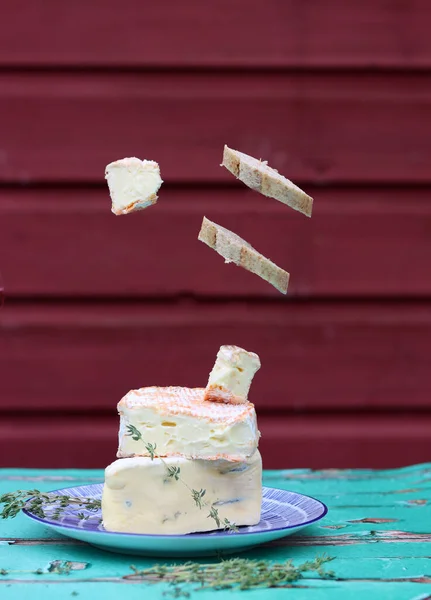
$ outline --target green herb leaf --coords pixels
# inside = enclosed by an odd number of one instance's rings
[[[220,528],[221,522],[219,516],[218,511],[214,506],[210,506],[210,511],[208,515],[208,518],[213,518],[218,528]]]
[[[155,456],[156,448],[156,444],[152,445],[151,443],[147,443],[146,442],[145,447],[150,456],[151,460],[154,460]]]
[[[44,511],[51,506],[54,510],[51,516],[54,520],[60,519],[61,515],[65,508],[71,505],[76,505],[81,506],[92,512],[98,511],[101,507],[101,500],[93,498],[84,498],[71,496],[42,493],[37,490],[18,490],[16,492],[5,494],[0,497],[0,504],[4,504],[0,517],[4,519],[16,517],[19,512],[25,508],[33,514],[42,518],[46,516]]]
[[[142,440],[142,435],[140,431],[133,425],[128,425],[127,427],[127,431],[126,436],[131,436],[134,441],[138,441]]]
[[[224,524],[224,529],[230,532],[238,532],[239,529],[238,528],[235,523],[230,522],[226,517],[223,522]]]
[[[173,478],[177,481],[179,480],[180,471],[180,467],[171,466],[167,466],[168,477]]]
[[[196,506],[201,509],[202,507],[203,502],[203,498],[206,492],[206,490],[202,489],[199,491],[192,489],[191,491],[192,497],[195,502]]]

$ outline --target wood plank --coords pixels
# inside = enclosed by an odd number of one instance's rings
[[[431,542],[431,534],[413,534],[403,531],[390,531],[381,536],[373,530],[366,533],[361,532],[361,535],[337,534],[330,536],[315,536],[304,534],[293,536],[289,539],[284,538],[265,544],[262,549],[266,550],[287,547],[296,547],[295,555],[301,555],[311,547],[322,546],[331,546],[337,553],[343,554],[343,551],[353,549],[356,553],[361,552],[364,548],[357,548],[365,544],[373,544],[382,541],[385,545],[385,556],[381,560],[387,562],[390,554],[391,562],[396,564],[406,560],[405,555],[406,550],[411,551],[427,548],[426,544]],[[0,542],[16,548],[24,546],[31,547],[39,546],[51,548],[55,546],[55,550],[61,549],[65,546],[87,546],[85,542],[70,538],[62,537],[50,539],[43,538],[25,539],[0,538]],[[402,556],[391,558],[396,553]],[[426,583],[424,575],[424,580],[417,583]],[[422,557],[427,561],[430,557]],[[388,548],[387,544],[392,544]],[[358,557],[353,557],[355,561]],[[416,556],[415,559],[421,558]]]
[[[43,581],[52,583],[57,582],[88,580],[101,581],[112,578],[113,582],[119,583],[119,579],[133,575],[130,566],[130,556],[118,554],[111,557],[95,553],[94,549],[88,545],[81,549],[72,558],[70,550],[66,545],[73,544],[79,545],[84,542],[63,537],[56,540],[49,540],[49,548],[43,549],[35,544],[25,544],[19,541],[9,548],[0,548],[0,558],[4,569],[8,571],[8,577],[2,581],[9,579],[25,581],[37,579],[34,572],[39,568],[44,570],[38,577]],[[426,572],[429,565],[429,557],[415,555],[411,557],[406,556],[398,558],[390,557],[371,556],[363,549],[364,553],[360,566],[360,577],[365,580],[377,578],[377,574],[384,570],[383,579],[387,581],[399,577],[401,571],[404,582],[418,577],[418,573]],[[358,579],[358,556],[344,556],[346,545],[335,548],[336,562],[329,566],[336,569],[337,579],[344,581]],[[52,560],[63,561],[74,561],[74,567],[66,578],[64,573],[48,572],[47,568]],[[263,548],[255,549],[254,553],[264,555],[269,549],[281,545],[290,545],[291,540],[281,538],[274,544],[268,544]],[[312,549],[304,550],[295,553],[295,564],[303,561],[303,555],[313,559]],[[148,568],[155,565],[152,559],[139,557],[139,569]],[[311,543],[312,537],[306,533],[293,539],[304,547],[304,538]],[[337,546],[337,536],[333,536],[331,543]],[[402,552],[404,545],[401,539],[397,542],[402,545],[398,550]],[[305,576],[301,583],[305,583],[309,579]],[[27,567],[26,572],[22,573],[23,565]],[[368,532],[363,531],[361,535],[366,536]],[[420,552],[423,548],[417,548],[416,552]],[[274,558],[275,551],[269,555]],[[355,540],[360,542],[360,535]],[[87,564],[87,570],[82,568]]]
[[[311,578],[303,580],[289,590],[290,600],[307,600],[312,595],[313,600],[327,600],[329,593],[332,600],[353,600],[357,598],[367,598],[379,600],[385,596],[391,600],[429,600],[430,596],[427,592],[430,580],[425,576],[420,576],[416,578],[395,578],[388,580],[380,577],[373,579],[349,579],[341,581],[330,581],[318,578]],[[139,581],[116,580],[108,576],[101,580],[94,580],[90,578],[82,578],[75,580],[65,578],[49,583],[37,576],[33,579],[11,579],[2,583],[2,600],[21,600],[43,591],[43,600],[69,600],[73,593],[79,590],[78,594],[94,597],[100,596],[106,600],[117,600],[119,595],[125,596],[129,600],[141,600],[143,583]],[[171,584],[159,584],[146,587],[146,599],[151,600],[158,600],[164,592],[170,593],[172,588]],[[270,589],[271,595],[278,600],[286,595],[286,589]],[[310,550],[308,558],[313,561],[316,557],[316,553]],[[207,592],[207,598],[218,598],[213,592]],[[240,598],[243,591],[229,592]],[[258,556],[263,558],[267,554]],[[258,592],[260,598],[264,597]]]
[[[425,75],[359,75],[214,73],[210,74],[150,73],[145,74],[43,73],[24,74],[3,73],[0,77],[0,129],[2,133],[2,147],[0,155],[0,182],[27,184],[31,182],[103,182],[105,165],[113,159],[134,155],[160,161],[163,179],[168,182],[235,182],[230,174],[219,167],[224,143],[268,161],[282,173],[297,182],[336,183],[430,183],[429,157],[431,153],[431,79]]]
[[[428,0],[411,0],[407,3],[382,0],[363,0],[359,2],[344,2],[328,0],[323,4],[318,0],[268,0],[254,5],[252,11],[247,0],[220,0],[214,4],[190,0],[185,5],[169,0],[159,0],[143,8],[139,0],[129,0],[126,11],[120,11],[115,0],[93,0],[90,5],[84,0],[79,0],[62,7],[54,0],[36,3],[29,0],[16,0],[4,9],[0,23],[0,65],[7,66],[188,67],[300,67],[422,68],[431,66],[431,46],[428,30],[431,14]]]
[[[95,554],[94,549],[88,545],[76,551],[75,556],[71,556],[70,543],[80,545],[80,541],[64,538],[54,540],[50,540],[48,547],[44,548],[40,545],[19,542],[10,547],[0,548],[0,558],[4,569],[8,571],[7,576],[0,579],[5,583],[11,579],[15,584],[19,581],[37,580],[35,572],[38,568],[44,571],[38,577],[46,583],[64,583],[70,580],[77,582],[110,580],[114,583],[120,583],[121,578],[133,578],[130,566],[130,556],[115,555],[109,558],[100,553]],[[399,578],[402,571],[402,582],[411,581],[419,578],[418,573],[427,572],[429,557],[415,555],[411,557],[394,558],[371,556],[365,551],[358,568],[358,556],[343,558],[345,545],[334,549],[336,562],[330,565],[331,570],[335,567],[337,578],[342,581],[356,580],[360,574],[362,580],[380,580],[377,575],[384,570],[382,580],[391,581]],[[53,559],[59,563],[71,561],[71,570],[66,578],[64,573],[49,572],[48,568]],[[254,556],[258,553],[263,557],[271,547],[270,557],[275,558],[274,548],[281,545],[290,545],[290,540],[282,539],[273,544],[267,545],[263,548],[255,549]],[[295,554],[295,563],[303,562],[302,556],[312,557],[312,549],[304,549]],[[152,559],[140,557],[139,568],[149,568],[155,564]],[[310,535],[303,535],[300,537],[295,535],[296,541],[303,541],[298,545],[303,546],[304,537],[310,542]],[[336,535],[331,542],[337,547]],[[307,575],[300,583],[307,583]],[[360,536],[356,536],[356,542],[360,542]],[[398,549],[402,553],[404,544]],[[362,532],[365,538],[368,532]],[[23,566],[27,567],[23,574]],[[397,543],[402,544],[401,540]]]
[[[221,304],[199,303],[186,300],[179,303],[120,304],[5,306],[0,319],[0,370],[2,374],[0,404],[3,410],[32,409],[39,411],[57,409],[114,411],[117,402],[129,389],[149,385],[205,385],[220,344],[233,343],[259,353],[263,365],[253,384],[251,398],[260,411],[317,409],[323,411],[332,409],[355,410],[359,408],[429,408],[430,395],[429,358],[431,354],[431,305],[427,303],[304,303],[285,302],[264,304],[245,302]]]
[[[260,445],[265,468],[337,468],[358,467],[386,468],[418,462],[424,457],[429,446],[430,416],[410,416],[405,414],[397,415],[358,415],[342,416],[336,415],[278,416],[274,417],[259,415],[259,428],[262,434]],[[0,466],[18,467],[69,468],[101,468],[115,460],[118,426],[118,416],[90,415],[69,415],[62,417],[58,414],[47,416],[35,414],[28,417],[22,415],[2,416],[0,424]],[[50,486],[55,489],[55,482]]]
[[[107,296],[123,298],[164,297],[186,294],[219,297],[280,297],[278,292],[261,279],[223,261],[196,240],[203,214],[240,234],[262,252],[291,273],[288,295],[300,297],[361,297],[378,296],[429,297],[431,293],[430,263],[431,257],[431,208],[428,189],[368,189],[309,188],[316,201],[311,221],[279,203],[247,190],[246,186],[233,189],[162,189],[158,205],[142,213],[117,219],[110,212],[108,189],[13,189],[0,191],[0,267],[9,297],[92,297]]]

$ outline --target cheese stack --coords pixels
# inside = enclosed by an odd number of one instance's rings
[[[262,492],[262,463],[258,448],[259,434],[254,406],[246,398],[254,374],[260,366],[259,357],[234,346],[223,346],[220,350],[208,384],[207,388],[163,387],[149,387],[130,391],[118,404],[120,419],[118,460],[106,468],[102,502],[104,529],[121,532],[155,534],[183,534],[225,528],[226,521],[237,526],[257,524],[260,519]]]

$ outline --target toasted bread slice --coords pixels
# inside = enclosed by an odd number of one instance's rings
[[[232,149],[225,145],[224,149],[222,166],[226,167],[230,172],[251,189],[255,190],[268,197],[274,198],[309,217],[312,213],[313,199],[287,178],[278,173],[278,171],[268,166],[267,162],[258,160],[244,153]]]
[[[257,275],[278,289],[281,293],[286,294],[290,275],[267,258],[258,252],[249,244],[237,235],[223,227],[211,221],[204,217],[198,239],[206,244],[213,249],[224,258],[226,263],[232,262]]]

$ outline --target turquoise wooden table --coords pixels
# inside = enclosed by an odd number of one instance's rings
[[[329,513],[321,522],[298,534],[245,553],[240,556],[279,562],[291,557],[298,564],[325,553],[335,559],[327,566],[335,572],[335,579],[327,580],[314,576],[304,577],[293,588],[225,591],[195,590],[196,585],[186,588],[194,599],[215,600],[228,594],[231,599],[253,600],[287,598],[294,600],[349,599],[431,600],[431,464],[388,471],[313,471],[305,470],[283,471],[265,471],[264,485],[292,490],[318,497],[329,506]],[[0,600],[73,599],[97,599],[151,600],[167,598],[172,589],[166,583],[151,584],[123,578],[131,573],[130,564],[146,569],[157,561],[103,552],[70,539],[58,536],[30,521],[23,514],[14,519],[0,521],[0,574]],[[0,469],[0,494],[18,489],[37,488],[44,491],[102,481],[102,471],[69,470],[65,471]],[[67,575],[54,566],[63,565],[64,561],[72,561],[72,569]]]

